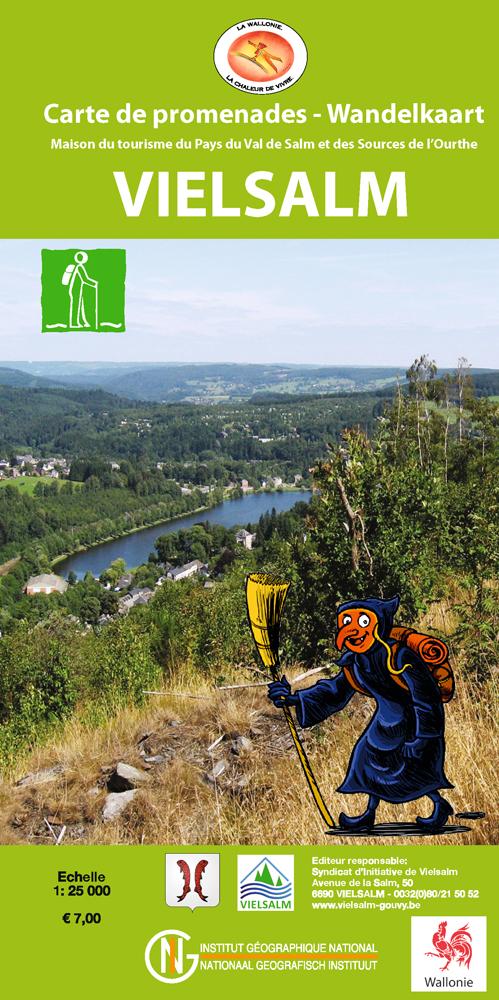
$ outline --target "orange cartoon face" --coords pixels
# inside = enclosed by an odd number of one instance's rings
[[[350,608],[341,612],[338,617],[338,630],[336,640],[336,646],[341,651],[344,645],[351,651],[358,652],[367,652],[376,640],[376,627],[378,623],[378,616],[371,610],[359,608]]]

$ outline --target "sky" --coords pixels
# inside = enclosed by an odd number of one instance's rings
[[[499,368],[499,240],[129,240],[113,241],[68,239],[64,241],[0,240],[0,361],[68,361],[300,363],[327,365],[390,365],[407,367],[417,355],[428,353],[442,367],[454,367],[459,356],[466,356],[474,367]],[[126,333],[40,332],[40,251],[42,247],[124,247],[127,252]]]

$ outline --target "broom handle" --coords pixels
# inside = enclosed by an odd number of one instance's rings
[[[290,707],[286,705],[283,708],[284,713],[298,756],[309,787],[317,807],[322,817],[330,828],[336,828],[335,821],[330,813],[322,795],[298,732]],[[279,680],[279,672],[277,666],[271,671],[275,680]]]

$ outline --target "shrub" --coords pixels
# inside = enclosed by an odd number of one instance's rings
[[[152,654],[148,625],[138,617],[129,617],[112,622],[98,635],[89,637],[89,655],[90,669],[87,680],[89,697],[104,702],[108,708],[128,703],[140,704],[144,699],[144,690],[153,686],[158,677],[159,669]]]
[[[0,758],[7,760],[22,749],[32,746],[48,728],[56,722],[69,716],[75,706],[77,693],[75,678],[76,649],[80,638],[71,624],[56,615],[32,628],[26,621],[18,623],[9,636],[1,641],[2,668],[0,676]]]

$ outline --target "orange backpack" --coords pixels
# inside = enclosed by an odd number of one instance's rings
[[[429,670],[437,684],[442,702],[446,703],[452,699],[455,689],[455,683],[453,671],[449,659],[449,650],[445,643],[439,639],[406,627],[393,627],[390,633],[390,638],[396,640],[392,646],[393,654],[397,654],[399,648],[404,645],[417,655]],[[343,670],[349,683],[354,690],[364,694],[370,695],[357,681],[350,667],[344,665]],[[408,690],[408,686],[403,677],[403,673],[392,673],[392,679],[403,689]]]

